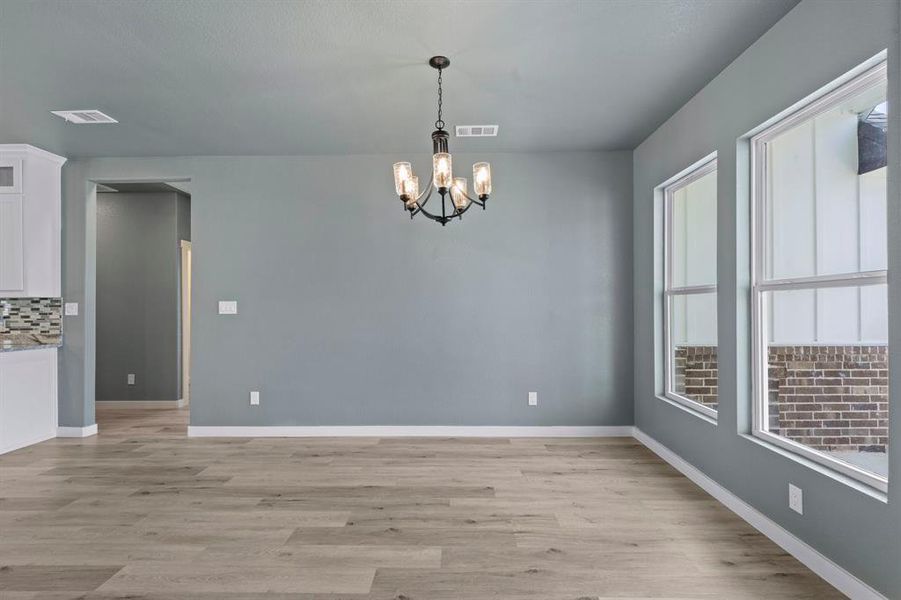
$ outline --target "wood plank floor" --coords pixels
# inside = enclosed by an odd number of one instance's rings
[[[186,410],[98,410],[99,436],[86,439],[56,439],[0,457],[0,599],[144,598],[237,599],[536,600],[617,598],[816,599],[842,598],[840,594],[635,441],[624,439],[186,439]]]

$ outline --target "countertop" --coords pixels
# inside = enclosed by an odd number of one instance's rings
[[[0,353],[7,352],[61,347],[63,337],[38,334],[24,333],[11,333],[7,334],[0,334]]]

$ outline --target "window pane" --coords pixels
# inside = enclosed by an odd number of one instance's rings
[[[886,86],[884,81],[840,102],[830,109],[783,132],[766,143],[766,205],[767,259],[764,263],[767,278],[773,279],[886,269],[886,223],[885,112]]]
[[[673,393],[697,402],[715,410],[717,406],[718,374],[717,358],[717,293],[677,295],[670,298],[670,354],[673,366],[671,384]]]
[[[716,220],[717,176],[715,170],[671,192],[672,244],[672,286],[679,287],[698,285],[710,285],[716,283]]]
[[[15,185],[14,176],[14,168],[10,166],[0,166],[0,188],[5,187],[12,187]]]
[[[769,317],[766,348],[768,382],[767,418],[761,426],[771,433],[784,437],[881,476],[887,476],[888,420],[887,303],[887,285],[832,288],[813,290],[768,292],[763,295]],[[792,314],[800,324],[791,321]]]

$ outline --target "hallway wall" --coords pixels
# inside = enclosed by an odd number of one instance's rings
[[[172,192],[119,192],[97,194],[97,330],[96,399],[102,401],[138,401],[177,400],[181,397],[180,282],[178,240],[190,239],[190,222],[185,223],[185,206],[191,202],[186,196]],[[127,384],[127,374],[135,374],[135,384]]]

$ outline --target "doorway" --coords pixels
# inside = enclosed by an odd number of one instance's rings
[[[159,410],[174,411],[170,418],[187,422],[191,367],[191,195],[184,182],[106,182],[97,183],[96,323],[95,405],[98,421],[130,427],[149,419],[150,424],[165,416]]]

